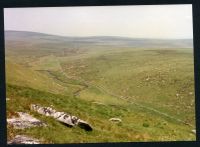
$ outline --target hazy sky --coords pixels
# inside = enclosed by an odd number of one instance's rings
[[[32,8],[4,8],[4,18],[5,30],[19,30],[28,31],[39,32],[58,35],[69,36],[121,36],[139,38],[193,38],[192,17],[192,5],[157,5],[147,6],[142,5],[138,6],[109,6],[87,7],[60,7]]]

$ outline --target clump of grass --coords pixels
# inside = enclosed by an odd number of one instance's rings
[[[149,123],[145,122],[144,124],[143,122],[143,127],[149,127],[150,126]]]

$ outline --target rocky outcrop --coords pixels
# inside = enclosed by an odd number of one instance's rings
[[[36,139],[23,135],[19,135],[15,136],[15,138],[9,141],[8,140],[8,144],[40,144],[40,141]]]
[[[109,121],[116,122],[120,122],[123,121],[119,118],[110,118]]]
[[[15,129],[21,129],[33,127],[42,126],[46,126],[46,124],[39,120],[26,113],[22,112],[17,112],[17,113],[19,117],[15,117],[8,119],[7,120],[8,124],[12,125]]]
[[[59,112],[54,109],[50,107],[43,107],[35,104],[31,104],[30,109],[39,113],[40,114],[47,116],[53,117],[54,118],[60,122],[66,125],[67,126],[71,127],[78,126],[81,128],[86,130],[87,131],[92,131],[92,128],[90,124],[85,121],[82,120],[75,116],[70,115],[64,112]]]

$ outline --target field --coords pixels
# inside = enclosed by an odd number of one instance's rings
[[[6,95],[9,99],[7,102],[7,119],[16,116],[16,112],[26,112],[47,123],[48,127],[38,127],[21,130],[14,129],[11,125],[7,125],[7,136],[9,141],[16,135],[22,134],[34,137],[42,141],[42,143],[78,143],[111,142],[159,141],[189,141],[196,140],[196,135],[191,131],[195,129],[195,109],[194,86],[194,75],[193,52],[191,40],[156,40],[109,37],[70,38],[36,33],[26,32],[6,31]],[[69,128],[51,118],[43,116],[29,110],[30,104],[40,104],[44,106],[52,106],[57,109],[79,117],[90,123],[93,127],[93,131],[89,132],[83,130],[77,127]],[[115,123],[108,120],[111,118],[119,118],[123,121],[119,123]]]

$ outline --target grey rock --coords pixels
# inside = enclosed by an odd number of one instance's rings
[[[91,126],[88,122],[82,120],[75,116],[70,115],[64,112],[61,112],[57,111],[54,109],[50,107],[43,107],[35,104],[31,104],[30,109],[39,113],[40,114],[47,116],[53,117],[54,118],[58,121],[66,125],[67,126],[71,127],[78,126],[81,128],[86,130],[87,131],[91,131],[93,130]]]
[[[119,118],[110,118],[109,121],[116,122],[121,122],[123,121]]]
[[[106,106],[106,105],[100,102],[91,102],[94,104],[99,105]]]
[[[192,133],[196,134],[196,130],[192,129],[194,130],[191,130]]]
[[[19,135],[15,136],[15,138],[7,142],[9,144],[40,144],[40,141],[37,139],[32,138],[24,135]]]
[[[19,116],[19,117],[16,118],[16,117],[11,118],[7,119],[8,124],[14,125],[12,126],[16,129],[23,129],[33,127],[42,126],[46,126],[46,124],[39,120],[26,113],[22,112],[17,112]]]

